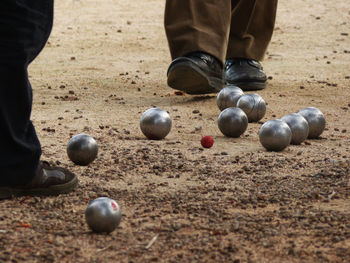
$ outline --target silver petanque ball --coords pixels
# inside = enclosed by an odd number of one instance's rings
[[[326,125],[326,121],[324,116],[322,112],[318,109],[314,107],[308,107],[299,111],[298,114],[302,115],[307,121],[309,125],[309,131],[308,138],[311,139],[317,138],[321,135],[324,130]]]
[[[217,98],[217,104],[218,108],[222,111],[223,110],[230,107],[235,107],[237,106],[237,102],[242,95],[244,95],[244,94],[243,90],[236,86],[230,85],[225,87],[218,93]]]
[[[309,127],[308,123],[304,117],[299,114],[293,113],[291,114],[285,115],[281,120],[287,123],[292,132],[292,135],[291,144],[299,145],[300,144],[307,139],[309,132]]]
[[[120,207],[117,202],[112,199],[105,197],[101,197],[92,201],[88,206],[85,211],[85,218],[88,225],[91,230],[98,233],[105,232],[109,233],[115,230],[119,224],[121,220],[122,216],[122,212]]]
[[[223,110],[220,114],[218,118],[218,126],[220,130],[225,136],[230,137],[238,137],[243,134],[246,130],[248,125],[248,119],[244,111],[239,108],[230,107]]]
[[[89,164],[94,161],[97,156],[98,152],[98,146],[94,138],[89,135],[85,134],[80,134],[73,136],[69,141],[67,147],[67,154],[70,160],[76,164],[78,165],[85,166]]]
[[[241,108],[246,114],[248,118],[249,122],[257,122],[263,118],[266,112],[266,104],[264,100],[260,95],[252,93],[253,94],[248,94],[244,95],[239,99],[237,103],[237,107]]]
[[[281,151],[287,147],[290,143],[291,142],[292,134],[291,130],[287,124],[283,121],[274,119],[275,120],[270,120],[264,123],[261,127],[258,134],[259,134],[259,138],[261,143],[267,150],[272,151]]]
[[[140,126],[141,130],[146,137],[153,140],[160,140],[166,137],[170,131],[171,130],[172,122],[170,117],[168,113],[164,110],[157,108],[152,108],[147,110],[146,110],[141,117],[140,122]]]

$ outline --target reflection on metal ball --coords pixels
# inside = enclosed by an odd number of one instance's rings
[[[308,123],[304,117],[299,114],[293,113],[291,114],[285,115],[281,120],[287,123],[290,128],[292,132],[292,137],[291,144],[295,144],[296,145],[300,144],[307,139],[309,132],[309,127]]]
[[[241,108],[246,114],[248,118],[249,122],[257,122],[263,118],[266,112],[266,104],[264,100],[260,95],[252,93],[253,94],[248,94],[244,95],[239,99],[237,103],[237,107]]]
[[[240,108],[236,108],[230,107],[232,108],[227,108],[223,110],[220,114],[218,118],[218,126],[220,130],[225,136],[230,137],[238,137],[243,134],[246,130],[248,125],[248,119],[245,113]]]
[[[70,160],[76,164],[79,165],[84,166],[89,164],[94,161],[97,156],[98,152],[98,146],[94,138],[89,135],[83,134],[79,134],[74,136],[69,140],[67,147],[67,154]]]
[[[171,130],[172,122],[170,117],[168,113],[164,110],[157,108],[152,108],[147,110],[146,110],[141,117],[140,122],[140,126],[141,130],[146,137],[153,140],[160,140],[166,137],[170,131]]]
[[[259,138],[261,143],[267,150],[274,151],[280,151],[284,149],[289,145],[291,141],[292,135],[291,129],[289,127],[284,121],[278,120],[270,120],[268,121],[262,125],[259,131]]]

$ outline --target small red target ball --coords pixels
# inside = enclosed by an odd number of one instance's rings
[[[214,141],[213,137],[209,136],[205,136],[203,137],[202,137],[201,141],[201,145],[205,148],[211,148],[213,146],[214,142]]]

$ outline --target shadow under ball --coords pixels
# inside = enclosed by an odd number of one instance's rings
[[[147,110],[146,110],[141,117],[140,122],[140,127],[143,134],[148,138],[154,140],[160,140],[166,137],[169,133],[171,129],[172,123],[171,119],[168,113],[164,110],[157,108],[152,108]]]
[[[236,107],[239,99],[244,94],[243,90],[236,86],[230,85],[225,87],[218,93],[217,98],[217,105],[220,110],[221,111],[227,108],[232,107]]]
[[[248,118],[249,122],[257,122],[262,119],[265,115],[266,111],[266,104],[264,100],[260,95],[252,93],[253,94],[248,94],[244,95],[239,99],[237,103],[237,107],[241,108],[246,114]]]
[[[95,232],[100,233],[104,232],[109,233],[115,230],[120,223],[122,216],[122,212],[120,207],[117,202],[112,199],[105,197],[101,197],[92,201],[88,206],[85,211],[85,218],[88,225],[91,230]]]
[[[291,130],[288,125],[284,121],[278,120],[270,120],[266,122],[261,126],[261,127],[258,134],[259,135],[259,139],[263,147],[270,151],[281,151],[287,147],[290,143],[291,142],[292,134]]]
[[[322,134],[324,130],[326,125],[326,121],[324,116],[322,112],[318,109],[314,107],[308,107],[299,111],[298,114],[302,115],[307,121],[309,125],[309,132],[308,137],[309,139],[313,139],[317,138]]]
[[[248,125],[248,119],[244,111],[239,108],[229,107],[231,108],[224,109],[220,114],[218,118],[218,126],[220,130],[225,136],[230,137],[238,137],[243,134],[246,130]]]
[[[291,114],[285,115],[281,120],[287,123],[287,124],[291,130],[292,134],[291,144],[298,145],[300,144],[307,139],[309,132],[309,127],[308,123],[305,118],[301,115],[299,114],[293,113]]]
[[[94,161],[97,156],[98,152],[98,146],[94,138],[89,135],[85,134],[80,134],[73,136],[69,141],[67,147],[67,154],[70,160],[76,164],[78,165],[85,166],[89,164]]]

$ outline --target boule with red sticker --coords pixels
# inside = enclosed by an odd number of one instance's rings
[[[100,233],[104,232],[109,233],[115,230],[120,223],[122,216],[122,212],[120,207],[116,201],[110,198],[106,197],[99,197],[91,202],[88,206],[85,212],[85,218],[88,225],[91,230],[95,232]]]

